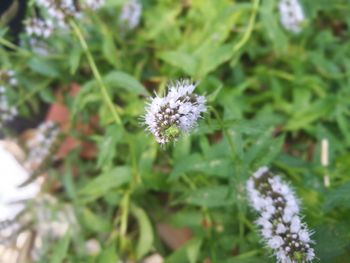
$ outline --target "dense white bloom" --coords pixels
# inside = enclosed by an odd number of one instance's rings
[[[37,4],[44,13],[45,11],[46,17],[46,23],[50,23],[59,28],[66,28],[67,26],[67,20],[70,18],[76,18],[80,16],[80,13],[76,7],[74,0],[37,0],[36,2]]]
[[[38,37],[47,38],[52,34],[54,28],[51,20],[45,20],[37,18],[32,18],[26,21],[25,20],[26,30],[27,34],[30,36],[34,36]]]
[[[10,70],[0,70],[0,128],[1,128],[14,119],[18,114],[17,108],[10,103],[7,96],[6,91],[8,89],[15,88],[17,85],[17,78],[16,80],[14,71]]]
[[[53,122],[47,121],[39,126],[34,136],[27,143],[28,150],[29,150],[27,159],[25,163],[25,167],[31,172],[33,172],[40,168],[41,166],[50,155],[53,147],[56,141],[59,134],[59,130],[57,126]]]
[[[302,223],[299,213],[299,205],[297,200],[293,191],[281,178],[270,173],[268,167],[260,167],[247,182],[247,190],[252,207],[260,214],[260,218],[256,222],[260,229],[261,234],[265,242],[274,252],[278,262],[285,263],[292,263],[312,261],[315,255],[313,250],[310,246],[311,241],[309,232],[305,223]]]
[[[285,29],[294,33],[299,33],[302,29],[302,25],[305,20],[304,13],[301,5],[298,0],[280,0],[279,4],[279,8],[281,23]]]
[[[137,1],[139,0],[129,0],[123,5],[119,19],[121,23],[125,25],[127,29],[131,30],[135,28],[139,25],[142,12],[142,5]]]
[[[168,94],[164,97],[158,97],[152,98],[151,102],[146,107],[146,113],[144,117],[144,120],[148,130],[154,135],[158,143],[165,144],[173,140],[176,140],[182,132],[187,133],[195,126],[202,113],[206,111],[205,101],[205,97],[194,94],[192,93],[197,86],[186,80],[183,81],[179,81],[168,88]]]

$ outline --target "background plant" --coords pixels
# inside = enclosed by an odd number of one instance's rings
[[[2,68],[15,70],[18,81],[17,91],[7,94],[23,118],[31,119],[40,113],[40,105],[53,103],[57,100],[54,94],[63,93],[62,102],[70,109],[70,128],[65,134],[96,145],[98,151],[95,157],[87,160],[81,157],[79,148],[73,149],[56,167],[49,167],[49,179],[46,184],[59,184],[53,193],[61,203],[68,203],[73,206],[80,228],[77,234],[69,235],[59,243],[53,242],[41,262],[48,262],[55,255],[69,262],[113,262],[127,259],[139,262],[147,255],[155,251],[160,254],[169,262],[274,262],[267,250],[261,245],[254,221],[255,216],[248,208],[244,183],[256,169],[264,165],[271,166],[293,184],[296,192],[303,201],[302,212],[309,227],[314,230],[315,253],[321,262],[347,262],[350,249],[349,200],[350,140],[349,39],[349,2],[344,0],[324,1],[300,1],[306,14],[302,30],[298,35],[285,31],[281,25],[276,0],[255,1],[203,0],[182,1],[154,0],[142,1],[141,23],[138,27],[128,30],[118,17],[125,1],[110,0],[98,11],[85,10],[86,15],[70,21],[70,27],[38,42],[38,49],[30,48],[30,36],[23,34],[21,45],[11,44],[5,27],[1,32],[1,44],[0,54]],[[200,81],[196,93],[206,94],[209,109],[192,136],[184,136],[175,144],[162,149],[138,122],[143,114],[146,100],[153,92],[164,93],[167,82],[185,77]],[[188,227],[193,235],[180,249],[173,251],[160,232],[160,224],[167,224],[177,228]],[[329,140],[330,158],[329,167],[320,166],[320,143],[323,138]],[[102,250],[96,255],[89,255],[84,247],[86,240],[96,239]],[[91,125],[91,118],[97,116],[98,122],[91,135],[74,128],[77,123]],[[67,91],[72,82],[81,86],[77,97],[71,97]],[[330,178],[330,186],[324,184],[325,174]]]

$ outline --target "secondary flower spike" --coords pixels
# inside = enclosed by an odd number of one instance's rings
[[[146,112],[144,119],[148,129],[155,137],[158,143],[163,144],[174,141],[179,137],[181,133],[187,133],[195,126],[202,113],[206,111],[205,101],[206,102],[205,97],[193,93],[196,85],[187,80],[183,80],[169,86],[167,95],[164,97],[154,97],[146,107]]]
[[[304,13],[301,5],[299,1],[297,0],[280,0],[279,4],[279,8],[280,16],[281,23],[286,30],[295,33],[299,33],[302,29],[302,24],[304,23],[305,19]]]
[[[260,217],[256,222],[260,229],[261,234],[267,246],[273,250],[278,262],[285,263],[292,263],[311,262],[315,256],[314,251],[310,246],[311,241],[310,237],[310,233],[307,228],[306,224],[301,221],[298,201],[289,185],[282,181],[280,177],[272,174],[267,167],[260,167],[247,182],[247,188],[248,194],[252,207],[259,213]]]

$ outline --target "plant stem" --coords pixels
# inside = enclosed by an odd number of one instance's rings
[[[79,27],[75,22],[74,20],[70,20],[69,22],[74,32],[79,40],[80,44],[83,49],[85,53],[92,71],[101,91],[101,93],[105,102],[110,110],[117,125],[119,125],[123,127],[122,122],[110,97],[108,93],[107,88],[104,83],[102,79],[101,75],[98,69],[91,53],[89,50],[87,43]]]
[[[252,14],[251,14],[248,26],[248,29],[244,32],[243,36],[239,42],[233,47],[233,51],[236,52],[244,46],[245,44],[249,39],[253,30],[255,23],[257,13],[260,1],[261,0],[255,0],[253,4],[252,10]]]

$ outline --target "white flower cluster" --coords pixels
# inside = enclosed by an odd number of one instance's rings
[[[1,70],[0,73],[0,128],[4,126],[7,123],[13,120],[18,114],[17,108],[14,106],[10,105],[10,103],[6,94],[6,88],[13,88],[17,86],[17,80],[14,75],[15,75],[14,71],[10,70]]]
[[[51,22],[59,27],[64,28],[67,26],[67,19],[71,17],[75,17],[79,16],[79,13],[76,7],[75,2],[74,0],[37,0],[37,2],[38,6],[48,14],[48,18],[47,21],[51,21]]]
[[[30,36],[40,37],[44,38],[48,38],[52,33],[54,28],[51,20],[48,20],[46,21],[42,19],[36,18],[32,18],[26,21],[25,20],[26,29],[26,33]]]
[[[59,133],[59,129],[56,124],[50,121],[47,121],[40,125],[37,130],[34,136],[27,142],[27,146],[29,151],[27,159],[25,163],[25,167],[28,171],[33,172],[40,168],[50,154],[54,145],[57,140]]]
[[[63,29],[67,28],[67,22],[69,18],[74,17],[79,17],[80,13],[77,8],[74,0],[36,0],[37,7],[43,17],[44,18],[40,18],[34,17],[29,19],[24,22],[26,27],[26,31],[29,36],[32,36],[46,38],[50,37],[56,29]]]
[[[135,28],[139,25],[142,12],[142,5],[136,0],[129,0],[123,5],[119,19],[121,24],[125,25],[128,30],[131,30]]]
[[[146,108],[146,113],[144,117],[147,128],[155,137],[158,143],[164,144],[177,139],[182,132],[187,133],[195,126],[202,113],[206,111],[205,101],[206,103],[206,98],[192,93],[197,86],[186,80],[182,81],[179,81],[172,85],[168,89],[168,94],[164,97],[157,97],[153,98]]]
[[[302,29],[302,25],[305,20],[304,13],[301,5],[298,0],[280,0],[279,4],[279,8],[281,23],[285,29],[294,33],[299,33]]]
[[[314,251],[310,246],[311,241],[309,232],[306,225],[301,220],[299,215],[300,211],[298,202],[292,189],[278,176],[272,175],[267,167],[260,167],[247,182],[247,189],[252,207],[260,214],[260,218],[256,222],[261,229],[261,234],[267,245],[273,250],[278,262],[285,263],[291,263],[308,262],[312,261],[315,256]]]

